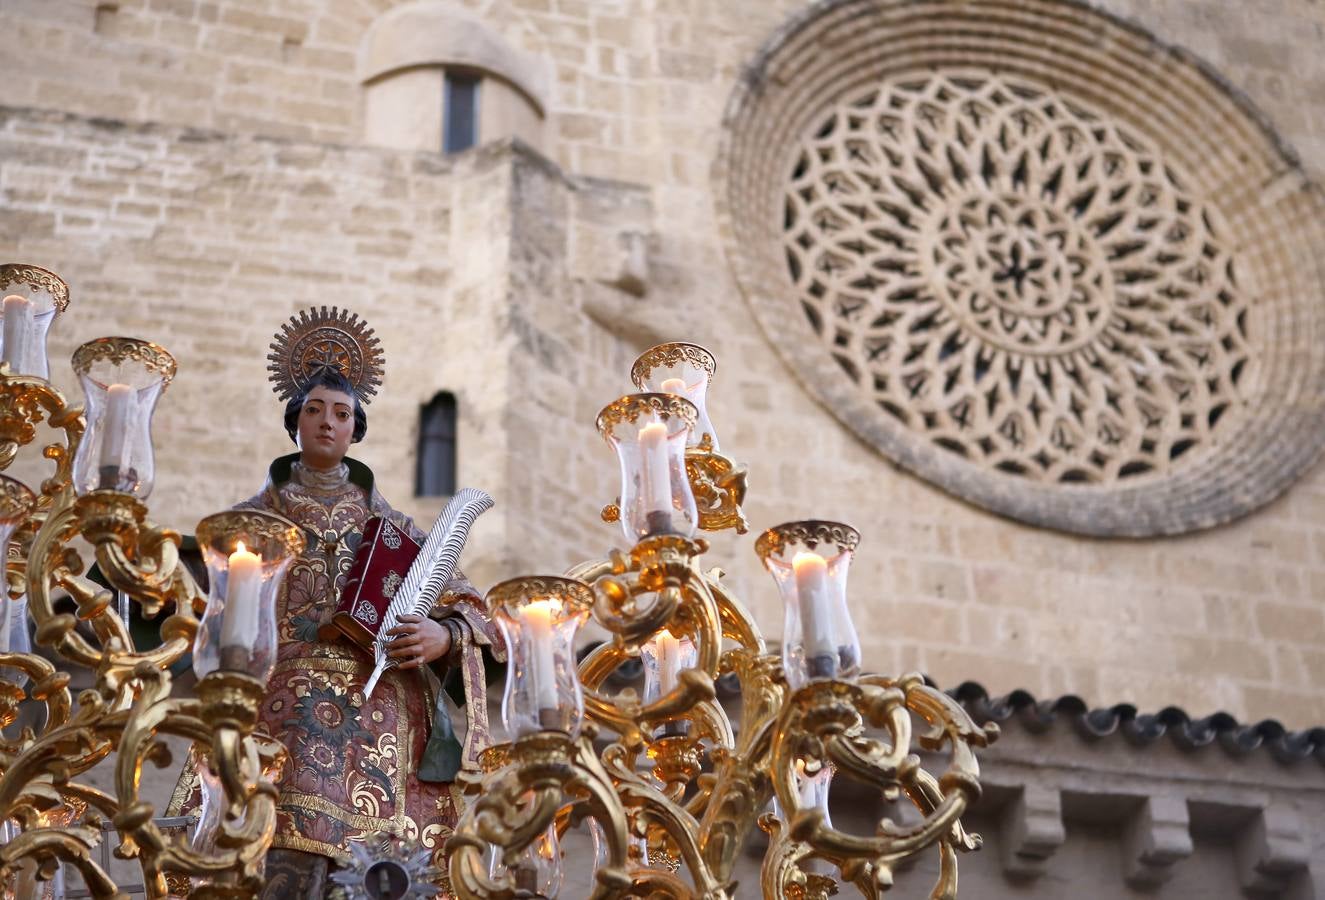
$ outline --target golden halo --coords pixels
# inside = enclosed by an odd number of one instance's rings
[[[274,337],[270,347],[268,372],[274,390],[283,402],[298,395],[312,378],[327,370],[339,372],[350,381],[361,403],[367,404],[380,386],[383,372],[383,355],[372,329],[354,313],[332,306],[306,310],[291,318]]]

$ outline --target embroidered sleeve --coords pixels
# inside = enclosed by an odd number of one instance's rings
[[[459,618],[468,626],[475,644],[482,647],[487,647],[497,661],[505,661],[505,644],[499,629],[488,613],[477,591],[462,572],[457,571],[456,576],[447,585],[446,589],[431,613],[430,617],[443,623],[450,619]]]
[[[440,622],[446,628],[450,636],[450,648],[445,660],[447,667],[453,667],[459,664],[462,658],[465,640],[469,638],[470,634],[468,626],[460,618],[452,616]]]
[[[482,598],[479,592],[466,576],[462,570],[457,568],[445,585],[438,603],[439,609],[451,604],[462,598],[482,604]]]

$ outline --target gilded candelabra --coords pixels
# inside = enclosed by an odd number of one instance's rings
[[[525,577],[498,584],[486,598],[507,637],[510,662],[503,711],[512,742],[488,750],[484,776],[467,779],[470,804],[448,844],[450,884],[465,900],[556,896],[561,879],[558,844],[567,829],[585,823],[595,847],[593,898],[637,896],[716,900],[738,896],[733,876],[739,850],[756,823],[771,835],[760,878],[763,897],[825,897],[850,882],[871,898],[890,888],[899,862],[936,845],[940,871],[931,898],[957,896],[956,852],[978,848],[979,838],[964,831],[959,818],[980,792],[975,751],[996,737],[994,726],[977,727],[957,704],[915,675],[894,678],[862,673],[860,648],[846,602],[846,573],[860,535],[848,525],[822,521],[792,522],[761,534],[754,548],[779,587],[785,610],[781,654],[770,654],[749,611],[700,560],[708,545],[695,531],[745,530],[746,469],[720,453],[704,396],[716,369],[712,355],[697,345],[677,343],[652,348],[637,360],[631,375],[640,391],[607,405],[597,423],[621,461],[622,495],[602,512],[604,520],[620,523],[633,549],[572,568],[565,577]],[[854,835],[833,827],[828,812],[828,786],[836,773],[915,809],[906,823],[883,819],[872,835]],[[608,677],[635,656],[644,660],[644,690],[607,693]],[[735,728],[717,700],[715,680],[729,673],[740,683],[741,710]],[[612,636],[577,663],[574,650],[575,631],[590,617]],[[947,755],[947,770],[935,776],[912,750],[913,738],[924,750]]]
[[[560,841],[567,829],[583,825],[595,845],[593,897],[734,898],[737,852],[756,823],[772,836],[761,874],[764,896],[826,897],[845,881],[872,897],[889,887],[899,862],[937,845],[940,875],[932,897],[956,897],[956,852],[979,846],[959,820],[980,789],[974,751],[995,736],[915,675],[894,679],[865,673],[846,600],[846,575],[859,535],[846,524],[796,521],[764,532],[754,547],[780,589],[785,609],[781,654],[771,654],[747,609],[700,560],[708,547],[696,530],[745,532],[746,469],[721,452],[704,404],[714,358],[695,344],[668,344],[646,352],[631,371],[640,392],[612,402],[599,414],[598,427],[620,458],[623,490],[603,518],[619,522],[633,546],[559,576],[520,578],[498,584],[487,597],[511,651],[503,714],[513,742],[488,749],[483,777],[467,780],[470,804],[448,845],[450,883],[463,898],[552,897],[560,881]],[[7,588],[0,637],[0,890],[13,897],[67,865],[77,868],[94,898],[126,896],[93,857],[108,820],[118,836],[117,856],[139,862],[147,896],[160,899],[186,882],[201,900],[254,897],[274,825],[276,794],[270,777],[284,764],[284,748],[254,731],[261,697],[275,657],[273,603],[286,567],[304,543],[298,530],[278,517],[250,511],[218,512],[195,528],[207,570],[207,591],[180,561],[181,535],[153,524],[145,502],[155,480],[150,417],[176,370],[173,357],[154,343],[126,338],[101,338],[79,347],[72,360],[87,401],[73,406],[49,382],[45,334],[70,299],[63,280],[36,266],[0,265],[0,470],[7,469],[45,424],[58,438],[41,451],[55,470],[35,488],[0,474],[0,543],[7,549]],[[144,764],[168,765],[166,734],[191,739],[198,759],[203,804],[192,836],[167,836],[139,791]],[[839,773],[916,809],[908,822],[882,821],[871,835],[846,834],[829,821],[828,785]],[[121,615],[126,602],[161,620],[159,645],[139,648]],[[635,656],[644,661],[644,691],[610,691],[608,678]],[[718,701],[714,682],[725,674],[740,681],[741,709],[735,728]],[[612,638],[578,661],[575,633],[591,616]],[[197,696],[176,696],[170,667],[192,651]],[[936,777],[911,750],[915,726],[920,747],[948,755],[947,769]],[[113,794],[78,780],[102,761],[114,766]],[[25,646],[27,616],[60,668]],[[94,685],[73,698],[68,672],[87,669]],[[39,727],[20,726],[33,704],[45,708]],[[103,584],[86,572],[88,546]]]
[[[86,393],[86,406],[71,405],[47,378],[46,331],[68,304],[68,288],[58,276],[36,266],[0,265],[0,327],[0,469],[7,469],[44,423],[58,435],[42,452],[55,469],[34,491],[15,479],[0,475],[0,541],[7,549],[7,588],[0,641],[0,781],[0,885],[5,896],[29,896],[63,864],[76,867],[94,898],[127,898],[93,856],[108,820],[118,835],[117,856],[140,863],[147,897],[166,897],[171,882],[194,879],[193,897],[214,899],[254,897],[274,825],[276,792],[268,777],[283,761],[283,747],[252,733],[273,651],[259,631],[242,626],[267,614],[285,565],[303,546],[298,530],[274,516],[228,512],[205,518],[197,528],[211,579],[210,599],[180,560],[181,535],[152,523],[145,502],[155,476],[149,423],[157,400],[175,373],[175,360],[150,341],[105,337],[81,346],[71,361]],[[143,766],[171,762],[163,735],[191,738],[215,781],[210,804],[214,829],[200,837],[169,836],[153,821],[157,811],[139,793]],[[159,646],[140,649],[116,606],[136,602],[146,616],[161,619]],[[174,696],[171,666],[192,649],[198,681],[196,697]],[[90,769],[106,760],[115,767],[113,794],[78,781]],[[27,648],[23,605],[35,626],[35,639],[63,662],[60,668]],[[44,705],[40,727],[19,727],[20,703]],[[240,540],[257,561],[245,575],[229,568]],[[72,697],[68,669],[87,668],[94,685]],[[88,545],[106,589],[85,572]],[[232,628],[222,629],[228,607]]]

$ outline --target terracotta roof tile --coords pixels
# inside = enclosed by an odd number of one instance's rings
[[[1084,740],[1095,741],[1118,733],[1134,745],[1142,747],[1152,745],[1167,736],[1179,748],[1189,751],[1216,743],[1230,756],[1242,757],[1263,748],[1282,764],[1295,764],[1312,758],[1325,766],[1325,726],[1290,733],[1278,720],[1266,719],[1254,724],[1242,723],[1223,711],[1203,718],[1194,718],[1181,708],[1171,706],[1154,713],[1141,713],[1130,703],[1092,709],[1081,697],[1069,694],[1052,700],[1039,700],[1027,690],[1017,690],[999,697],[991,697],[980,683],[969,681],[948,692],[971,713],[977,723],[1015,721],[1030,733],[1043,733],[1060,721],[1068,723]]]

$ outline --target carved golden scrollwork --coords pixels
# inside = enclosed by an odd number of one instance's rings
[[[706,433],[698,446],[687,449],[685,461],[687,472],[699,515],[699,527],[706,531],[718,531],[733,527],[739,535],[748,532],[748,523],[741,508],[747,492],[747,467],[712,449],[712,439]]]
[[[260,885],[259,869],[274,830],[276,793],[266,774],[279,764],[282,746],[251,734],[264,685],[245,673],[215,671],[199,684],[199,698],[173,696],[171,668],[191,647],[205,597],[178,558],[180,535],[151,523],[146,506],[128,494],[105,490],[75,496],[70,465],[86,427],[82,412],[41,379],[14,375],[0,367],[0,469],[7,465],[43,419],[63,432],[64,442],[44,449],[57,471],[44,484],[7,550],[9,589],[26,591],[37,642],[48,647],[68,665],[92,670],[96,688],[82,692],[75,710],[69,688],[70,677],[37,654],[0,653],[0,668],[25,675],[25,686],[0,676],[0,722],[13,723],[24,699],[45,705],[42,727],[0,741],[0,818],[17,822],[19,834],[0,848],[0,884],[23,869],[47,880],[61,864],[76,867],[94,898],[124,897],[92,853],[102,839],[101,821],[110,821],[119,832],[118,856],[139,861],[148,897],[164,898],[170,883],[201,876],[211,881],[193,892],[196,898],[251,898]],[[143,766],[168,761],[164,735],[188,737],[206,751],[225,788],[226,812],[215,850],[204,853],[166,835],[154,821],[156,811],[139,794]],[[112,603],[112,594],[83,575],[85,564],[79,541],[92,545],[99,571],[114,588],[139,604],[148,617],[164,614],[159,647],[141,651]],[[79,364],[120,356],[143,361],[168,380],[174,373],[173,359],[150,343],[111,339],[86,352]],[[107,757],[114,757],[114,792],[101,791],[78,780]],[[0,507],[7,511],[28,501],[8,485],[0,494]],[[75,614],[56,612],[56,594],[67,594],[75,602]]]
[[[792,694],[779,657],[768,653],[752,616],[722,583],[721,572],[699,567],[707,542],[670,534],[643,538],[631,550],[571,568],[569,577],[592,585],[594,619],[611,637],[583,658],[579,670],[587,722],[577,743],[548,731],[484,756],[485,775],[466,787],[476,799],[450,840],[452,886],[464,900],[517,897],[515,882],[491,876],[480,864],[492,847],[508,865],[550,824],[569,828],[584,791],[574,772],[590,765],[590,736],[604,729],[618,736],[597,754],[594,784],[597,813],[630,838],[627,870],[618,854],[600,872],[594,896],[735,900],[733,876],[746,835],[757,822],[773,836],[760,879],[765,897],[827,898],[851,882],[872,899],[891,884],[897,863],[932,845],[938,848],[941,872],[933,897],[955,897],[957,852],[977,848],[979,839],[961,829],[960,817],[980,791],[973,749],[992,741],[997,729],[978,729],[957,704],[915,676],[814,682]],[[890,796],[905,798],[920,810],[921,823],[902,827],[883,821],[873,836],[851,835],[827,825],[822,809],[803,807],[796,773],[830,769]],[[609,677],[664,630],[694,643],[697,659],[648,703],[632,689],[609,693]],[[841,523],[812,520],[769,529],[756,543],[759,555],[780,554],[791,545],[852,551],[860,538],[857,530]],[[913,721],[922,722],[919,746],[951,754],[950,767],[938,777],[924,770],[913,750]],[[717,678],[735,677],[742,697],[739,727],[734,729],[717,697]],[[775,796],[784,817],[764,813]]]
[[[709,542],[675,533],[653,533],[603,559],[574,566],[566,575],[588,595],[593,620],[609,637],[581,659],[578,671],[585,720],[578,739],[546,729],[483,755],[484,776],[469,779],[465,790],[476,799],[449,840],[451,885],[463,900],[514,899],[528,884],[480,865],[485,857],[508,869],[534,857],[524,849],[554,825],[559,833],[588,815],[611,827],[611,859],[599,868],[593,896],[667,898],[671,900],[736,900],[739,850],[757,823],[773,837],[760,878],[764,896],[819,900],[836,894],[841,883],[853,883],[872,899],[889,886],[898,863],[932,845],[940,851],[940,876],[935,899],[956,896],[956,851],[974,849],[980,842],[961,828],[960,817],[980,791],[973,747],[988,744],[997,731],[977,729],[961,708],[917,677],[811,681],[793,692],[781,656],[769,653],[754,618],[723,582],[721,569],[700,567]],[[745,531],[746,467],[719,453],[705,415],[677,393],[645,393],[623,397],[600,412],[596,427],[610,441],[633,434],[621,426],[648,414],[706,421],[705,432],[684,456],[701,529]],[[827,782],[835,771],[891,798],[905,797],[920,810],[921,823],[899,827],[884,819],[873,835],[857,836],[831,827],[827,820]],[[808,519],[777,526],[759,536],[754,549],[767,564],[792,568],[789,551],[802,548],[837,557],[850,556],[861,536],[848,524]],[[653,385],[659,367],[695,366],[712,376],[714,357],[696,344],[666,344],[644,353],[631,374],[640,389]],[[951,766],[938,778],[925,770],[912,750],[913,719],[924,723],[919,745],[951,753]],[[734,728],[718,695],[719,679],[739,684],[739,726]],[[488,594],[494,610],[530,594],[501,587]],[[628,662],[644,662],[644,692],[628,685]],[[605,522],[621,520],[620,500],[601,510]],[[592,738],[605,731],[616,735],[594,756]],[[814,588],[818,570],[809,564],[804,580]],[[630,840],[624,856],[618,845],[621,835]],[[781,815],[765,813],[775,799]]]
[[[448,842],[450,881],[459,895],[469,897],[517,898],[516,873],[520,853],[557,821],[568,802],[573,812],[562,816],[568,826],[571,815],[592,817],[603,831],[608,861],[596,870],[592,900],[621,896],[632,883],[626,868],[628,846],[626,813],[611,778],[593,750],[591,729],[574,742],[563,733],[549,732],[531,735],[505,747],[483,760],[485,770],[492,767],[481,783],[471,780],[467,787],[477,794],[455,834]],[[484,857],[489,844],[502,848],[505,872],[493,878]]]
[[[16,375],[9,372],[7,364],[0,364],[0,471],[7,469],[16,457],[20,448],[32,442],[36,436],[36,426],[47,420],[51,428],[65,432],[66,443],[54,443],[43,448],[43,455],[56,463],[56,472],[43,483],[40,489],[42,508],[49,507],[51,498],[59,486],[71,480],[74,447],[81,438],[85,425],[81,406],[69,406],[62,394],[43,379],[34,376]]]
[[[763,869],[763,888],[782,897],[799,884],[804,891],[802,860],[812,855],[831,862],[868,897],[875,898],[892,886],[896,864],[928,846],[939,845],[941,871],[932,897],[955,898],[957,885],[955,852],[978,849],[980,839],[963,831],[959,818],[980,795],[979,772],[972,747],[984,747],[998,735],[997,726],[977,727],[957,703],[912,673],[897,680],[867,675],[854,684],[835,681],[812,683],[789,697],[776,722],[770,770],[777,799],[786,816],[785,826],[771,830],[776,840]],[[921,822],[901,827],[885,818],[870,838],[847,834],[828,825],[820,808],[804,808],[795,781],[797,762],[811,772],[830,765],[840,773],[882,791],[885,797],[906,797],[921,812]],[[913,716],[929,727],[918,739],[924,749],[950,752],[949,768],[937,778],[925,770],[911,750]],[[868,737],[867,727],[887,732],[883,740]]]
[[[219,553],[230,554],[235,548],[235,542],[241,539],[250,550],[261,551],[267,558],[290,557],[302,553],[306,543],[302,530],[290,521],[276,514],[257,510],[229,510],[207,516],[198,523],[196,533],[199,544],[213,547]]]
[[[705,531],[719,531],[732,528],[742,535],[748,530],[748,522],[741,508],[747,492],[748,467],[712,449],[712,437],[705,434],[699,445],[687,448],[685,458],[686,472],[697,507],[699,528]],[[602,507],[600,517],[604,522],[613,523],[620,521],[621,510],[619,500]]]

